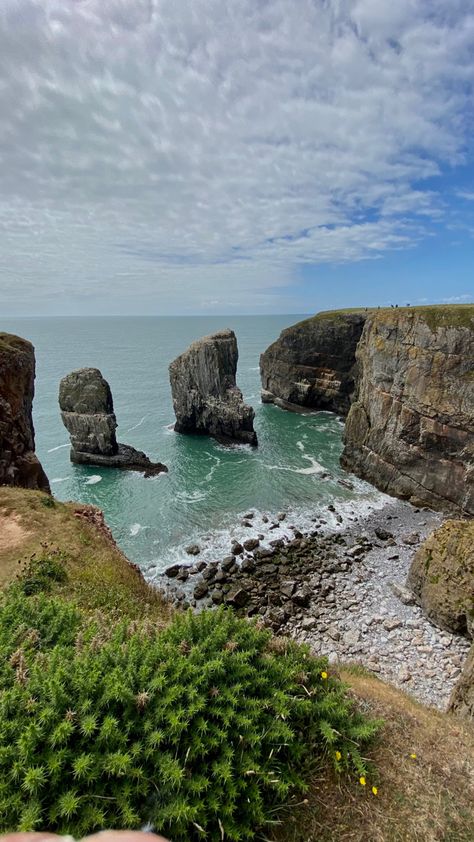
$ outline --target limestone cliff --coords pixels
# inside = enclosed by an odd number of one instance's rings
[[[278,339],[261,355],[260,364],[263,402],[274,403],[288,409],[296,410],[302,407],[333,411],[345,415],[349,412],[350,396],[354,388],[356,348],[362,333],[366,315],[365,311],[351,312],[334,312],[322,313],[284,330]]]
[[[35,453],[34,428],[32,418],[32,405],[34,394],[35,364],[34,348],[30,342],[12,335],[0,333],[0,485],[20,486],[31,489],[50,491],[48,479]]]
[[[182,433],[190,433],[208,435],[225,442],[237,442],[257,445],[257,439],[253,426],[254,412],[252,408],[244,403],[241,392],[236,385],[236,376],[238,357],[237,339],[232,330],[223,330],[194,342],[183,354],[172,362],[169,369],[173,403],[176,418],[175,431]]]
[[[355,393],[346,424],[342,465],[386,492],[415,503],[474,514],[474,307],[440,307],[372,311],[367,318],[356,353],[359,374]]]
[[[152,463],[145,454],[128,445],[118,443],[116,437],[117,424],[110,387],[97,368],[84,368],[72,372],[60,381],[59,400],[62,420],[70,435],[72,445],[70,455],[71,461],[75,463],[144,472],[146,476],[151,476],[168,470],[162,463]]]

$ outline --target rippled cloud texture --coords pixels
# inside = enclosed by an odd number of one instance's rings
[[[298,301],[298,283],[305,266],[345,263],[409,248],[429,235],[431,225],[449,222],[449,200],[436,189],[436,178],[445,169],[465,166],[474,75],[474,4],[466,0],[189,0],[0,0],[0,292],[5,312],[120,312],[281,311]]]

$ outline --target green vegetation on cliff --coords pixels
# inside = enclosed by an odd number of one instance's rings
[[[139,828],[145,821],[178,842],[197,838],[247,840],[267,824],[293,791],[305,789],[310,767],[328,757],[338,769],[351,769],[358,777],[369,773],[360,751],[378,726],[356,710],[339,679],[330,673],[326,660],[312,658],[307,649],[291,642],[273,641],[271,634],[225,611],[177,615],[165,631],[159,631],[151,621],[115,624],[83,614],[71,603],[40,594],[27,597],[19,586],[11,586],[0,609],[0,829],[24,831],[45,828],[79,836],[104,827]]]
[[[287,329],[291,331],[322,320],[331,320],[336,321],[348,315],[354,314],[370,316],[375,315],[382,318],[388,318],[399,315],[411,315],[415,314],[422,317],[433,331],[439,326],[450,327],[474,327],[474,304],[466,304],[438,304],[418,306],[390,307],[359,307],[322,311],[306,319],[299,322]]]

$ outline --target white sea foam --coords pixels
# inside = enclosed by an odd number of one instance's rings
[[[68,477],[58,478],[54,478],[50,481],[52,485],[53,484],[56,484],[61,483],[69,479],[69,475]]]
[[[132,432],[131,431],[136,429],[142,425],[148,416],[146,415],[142,417],[140,421],[136,424],[128,429],[128,432]]]
[[[204,491],[194,490],[196,491],[190,492],[182,491],[177,493],[176,496],[180,501],[188,503],[195,503],[203,500],[207,497],[207,493]]]
[[[68,442],[69,443],[62,444],[58,446],[52,448],[47,451],[49,453],[51,453],[63,448],[70,447],[70,443]]]
[[[296,442],[296,446],[302,451],[306,450],[305,449],[304,443],[300,440]]]
[[[93,485],[98,483],[102,480],[102,476],[98,475],[93,475],[86,480],[85,484],[88,485]]]
[[[134,537],[138,535],[140,531],[141,531],[146,527],[144,527],[139,523],[134,523],[130,528],[130,533],[131,537]]]
[[[294,536],[293,527],[304,533],[317,529],[324,533],[343,531],[350,524],[358,520],[362,521],[373,511],[382,509],[385,505],[393,503],[393,499],[375,490],[362,481],[358,481],[361,497],[353,496],[348,499],[328,499],[309,506],[294,509],[287,507],[285,520],[278,521],[275,512],[261,512],[254,508],[254,516],[251,529],[242,526],[241,522],[247,509],[235,515],[231,525],[212,531],[201,532],[194,530],[188,534],[183,542],[167,549],[165,555],[153,558],[154,571],[149,570],[144,574],[151,580],[158,578],[165,567],[174,563],[189,565],[193,563],[186,551],[186,547],[191,543],[196,543],[202,548],[198,560],[214,561],[229,554],[233,538],[241,543],[248,538],[263,535],[260,544],[261,548],[268,548],[272,540],[282,538],[290,541]],[[334,503],[336,512],[329,511],[327,506],[330,501]],[[267,522],[262,519],[265,515]]]

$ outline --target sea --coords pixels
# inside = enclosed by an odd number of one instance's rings
[[[342,448],[343,420],[328,412],[293,413],[260,402],[259,356],[284,328],[305,317],[296,315],[259,316],[3,318],[0,329],[29,339],[36,348],[36,380],[34,406],[36,450],[50,481],[55,498],[93,504],[101,508],[119,546],[131,560],[137,563],[150,581],[158,580],[168,564],[192,561],[185,549],[197,543],[202,560],[218,560],[229,553],[231,541],[260,536],[264,547],[275,538],[292,535],[292,527],[307,532],[317,522],[322,529],[338,529],[383,506],[386,498],[368,484],[344,472],[338,463]],[[237,334],[239,350],[237,381],[246,402],[254,407],[259,447],[225,446],[209,438],[175,433],[168,370],[169,363],[196,339],[227,326]],[[69,439],[60,417],[58,398],[59,380],[72,370],[86,366],[99,368],[111,387],[118,424],[117,439],[145,452],[152,460],[166,463],[170,472],[146,480],[141,473],[73,465],[69,458]],[[252,528],[242,525],[245,514],[253,513]]]

